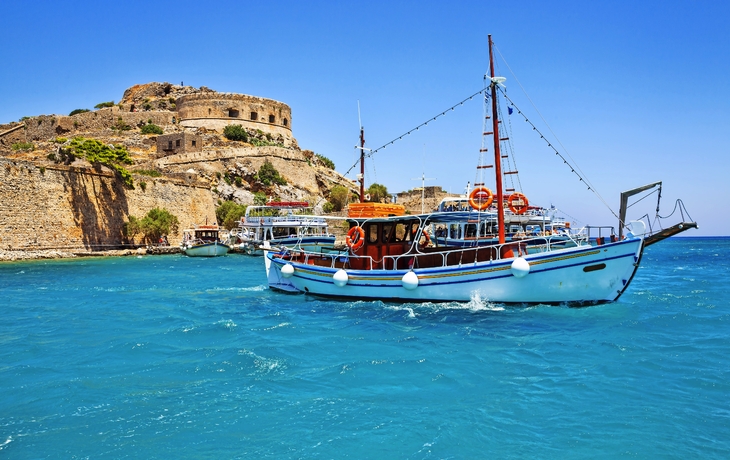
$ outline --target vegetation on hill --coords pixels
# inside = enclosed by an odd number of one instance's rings
[[[124,235],[132,239],[137,235],[142,234],[144,241],[153,243],[158,241],[161,236],[177,232],[179,227],[179,221],[177,217],[164,208],[154,208],[148,212],[144,218],[140,219],[130,215],[129,220],[124,226]]]
[[[238,141],[248,142],[248,133],[243,126],[234,124],[235,125],[227,125],[224,129],[223,135],[229,140]]]
[[[17,151],[32,151],[36,148],[35,147],[33,143],[25,142],[18,142],[11,145],[12,150]]]
[[[238,204],[233,201],[224,201],[216,210],[216,218],[220,225],[228,230],[235,228],[240,220],[245,214],[247,206]]]
[[[141,134],[155,134],[162,135],[163,133],[163,129],[157,125],[152,123],[148,123],[148,124],[143,125],[140,130]]]
[[[60,148],[57,154],[49,154],[48,158],[54,161],[69,164],[77,158],[81,158],[93,163],[104,165],[116,171],[120,176],[128,187],[133,187],[133,180],[131,174],[122,165],[126,164],[130,166],[133,162],[128,151],[125,146],[107,144],[95,139],[89,139],[81,137],[73,138],[66,148]]]
[[[381,184],[373,183],[368,187],[367,192],[370,196],[370,201],[375,202],[381,202],[385,199],[390,197],[389,196],[386,186]]]
[[[115,105],[114,101],[110,101],[106,102],[103,102],[96,105],[95,106],[96,109],[106,108],[108,107],[112,107]]]
[[[286,181],[279,173],[275,168],[272,163],[266,160],[259,169],[257,175],[257,179],[261,181],[264,185],[269,186],[273,184],[281,185],[285,185],[288,183]]]
[[[73,116],[77,114],[88,112],[91,110],[87,109],[75,109],[69,113],[69,116]]]
[[[326,212],[335,212],[340,211],[347,205],[349,197],[349,191],[346,187],[339,185],[335,185],[330,191],[330,196],[328,202],[324,204],[323,209]]]
[[[333,170],[335,169],[335,165],[333,161],[328,158],[324,156],[319,154],[315,154],[314,157],[326,167]]]

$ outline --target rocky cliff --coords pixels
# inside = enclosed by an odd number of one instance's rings
[[[165,208],[178,217],[182,226],[215,220],[215,206],[224,200],[232,200],[242,204],[252,204],[256,195],[276,200],[311,201],[320,211],[332,187],[339,184],[355,191],[353,183],[325,165],[313,152],[300,149],[291,133],[291,120],[284,104],[255,97],[217,97],[217,93],[205,87],[199,89],[162,83],[153,83],[129,88],[119,104],[73,115],[43,115],[0,126],[0,250],[30,250],[47,248],[100,250],[124,247],[133,243],[123,236],[123,226],[130,216],[142,217],[153,207]],[[59,162],[60,153],[76,135],[124,147],[129,151],[133,164],[126,167],[132,175],[133,186],[125,185],[118,173],[106,166],[77,158]],[[196,94],[211,100],[212,126],[198,118],[194,127],[188,126],[178,113],[176,100]],[[149,124],[160,126],[164,135],[189,133],[202,141],[193,151],[161,150],[155,134],[142,134],[141,128]],[[229,141],[216,126],[221,124],[222,113],[232,118],[225,123],[245,125],[249,141]],[[269,161],[286,181],[286,185],[268,185],[258,180],[257,173],[262,164]],[[181,235],[170,235],[170,242],[176,245]],[[250,113],[250,119],[241,121],[235,118]],[[196,99],[196,110],[200,111],[200,101]],[[233,106],[246,103],[244,108]]]

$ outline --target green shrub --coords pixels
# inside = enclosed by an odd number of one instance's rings
[[[176,233],[179,227],[179,219],[164,208],[154,208],[148,212],[144,218],[140,219],[130,215],[129,220],[124,226],[124,232],[126,236],[132,238],[138,234],[143,234],[145,239],[157,242],[161,236]]]
[[[347,205],[349,196],[349,191],[346,187],[339,185],[335,185],[330,191],[329,203],[331,203],[333,207],[331,212],[334,211],[340,211]]]
[[[224,128],[223,134],[228,140],[237,141],[241,141],[248,142],[248,134],[244,128],[240,125],[229,125]]]
[[[95,106],[96,109],[106,108],[108,107],[112,107],[115,105],[114,101],[111,101],[107,102],[103,102],[96,105]]]
[[[70,116],[71,116],[82,113],[88,112],[91,110],[87,109],[76,109],[72,111],[71,111],[69,115]]]
[[[216,217],[218,222],[225,228],[229,230],[237,227],[239,221],[244,214],[245,216],[246,206],[230,201],[224,201],[216,210]]]
[[[333,161],[323,155],[315,154],[315,158],[326,167],[333,170],[335,169],[335,165]]]
[[[43,166],[40,166],[39,169],[41,174],[44,175],[46,170],[47,169]]]
[[[138,183],[140,187],[143,191],[146,191],[146,182],[142,181],[139,181]]]
[[[256,192],[254,195],[254,204],[257,205],[265,205],[267,202],[267,197],[265,193],[263,192]]]
[[[375,202],[382,202],[385,198],[389,198],[389,194],[385,185],[374,183],[369,186],[367,192],[370,196],[370,201]]]
[[[63,137],[57,137],[54,141],[55,143],[62,144],[66,143],[68,140],[67,138]]]
[[[111,168],[117,172],[127,186],[133,188],[133,180],[131,175],[121,164],[133,164],[126,147],[122,145],[109,145],[95,139],[86,139],[82,137],[76,137],[71,142],[68,151],[62,150],[64,154],[83,158],[92,163],[97,163],[105,165]]]
[[[11,145],[12,150],[19,151],[33,151],[35,148],[34,144],[27,142],[18,142]]]
[[[240,176],[236,176],[234,180],[235,183],[237,187],[241,187],[243,184],[243,180]]]
[[[327,201],[323,206],[323,211],[326,213],[330,213],[334,211],[334,206],[331,202]]]
[[[117,122],[110,128],[115,129],[122,131],[131,130],[132,128],[131,126],[125,123],[122,117],[118,117],[118,118]]]
[[[266,160],[259,169],[257,176],[262,183],[267,186],[274,184],[282,185],[286,185],[286,181],[279,173],[275,168],[272,163]]]
[[[162,128],[154,124],[150,123],[143,126],[142,126],[141,130],[141,134],[156,134],[160,135],[164,133],[163,132]]]

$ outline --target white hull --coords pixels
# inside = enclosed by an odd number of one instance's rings
[[[189,256],[194,257],[212,257],[223,256],[227,254],[229,250],[229,246],[222,243],[207,243],[192,246],[184,248],[184,252]]]
[[[335,236],[319,236],[317,237],[289,238],[283,239],[276,239],[268,241],[256,240],[245,241],[239,245],[239,249],[248,255],[259,256],[264,254],[263,246],[265,242],[275,249],[283,245],[293,251],[297,251],[314,252],[318,253],[328,249],[333,249],[335,244]]]
[[[403,277],[411,270],[347,270],[347,283],[341,287],[335,284],[333,277],[339,268],[293,263],[273,257],[273,252],[266,255],[271,262],[269,280],[271,287],[331,297],[409,301],[469,301],[476,297],[486,301],[505,303],[572,303],[585,304],[615,301],[628,286],[637,268],[641,255],[643,240],[638,237],[625,241],[598,246],[583,246],[522,256],[530,265],[529,273],[522,277],[515,276],[511,267],[514,258],[473,263],[463,265],[412,270],[417,276],[417,286],[404,287]],[[293,266],[293,274],[285,277],[280,271],[287,263]]]

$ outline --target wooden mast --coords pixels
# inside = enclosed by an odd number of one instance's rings
[[[365,197],[364,182],[364,146],[365,142],[364,137],[364,129],[361,125],[360,138],[360,150],[361,154],[360,157],[360,179],[359,177],[360,185],[360,203],[363,203],[365,200],[364,195]]]
[[[491,34],[488,35],[489,47],[491,99],[492,109],[493,132],[494,150],[494,158],[496,182],[496,196],[498,224],[498,232],[499,244],[505,244],[505,235],[503,191],[501,167],[501,157],[499,141],[499,122],[497,114],[496,83],[495,78]]]

